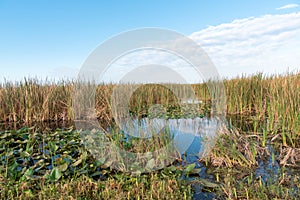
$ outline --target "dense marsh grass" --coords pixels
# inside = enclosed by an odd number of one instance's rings
[[[12,83],[13,82],[5,82],[0,88],[0,103],[1,101],[0,110],[0,116],[2,122],[21,122],[44,121],[49,121],[66,120],[71,119],[71,100],[70,98],[72,83],[61,82],[57,83],[46,82],[42,82],[35,79],[24,79],[24,81]]]
[[[68,179],[64,179],[58,182],[48,182],[44,180],[33,180],[18,182],[6,180],[0,177],[0,181],[5,183],[0,185],[0,199],[60,199],[58,200],[67,199],[93,199],[97,200],[108,199],[164,199],[183,199],[185,200],[192,199],[192,194],[191,187],[182,181],[179,180],[174,177],[164,177],[158,173],[153,173],[149,175],[143,175],[139,177],[133,177],[117,175],[113,175],[104,180],[95,180],[86,176],[75,177]]]
[[[300,73],[295,74],[281,75],[265,77],[261,73],[251,77],[242,77],[231,80],[225,81],[226,89],[228,114],[237,114],[242,117],[246,117],[251,116],[254,121],[265,121],[267,125],[266,130],[271,133],[282,133],[283,138],[291,131],[298,134],[300,133],[300,116],[299,112],[300,108],[300,94],[299,90],[300,86]],[[263,132],[263,130],[258,130],[254,123],[254,132]],[[285,145],[286,141],[284,141]]]
[[[293,74],[266,76],[259,74],[248,77],[244,76],[229,80],[223,80],[225,86],[227,99],[227,115],[237,115],[241,117],[250,117],[254,122],[254,132],[263,132],[256,124],[263,120],[267,125],[267,132],[272,133],[281,132],[285,143],[290,143],[293,139],[289,132],[299,133],[300,109],[300,95],[299,91],[300,85],[300,73]],[[33,79],[25,79],[24,81],[16,83],[6,82],[0,86],[0,122],[26,122],[47,121],[74,120],[72,102],[74,81],[48,82],[44,82]],[[161,104],[168,110],[177,110],[173,108],[178,107],[178,100],[173,92],[166,87],[156,84],[147,84],[137,89],[130,99],[130,111],[142,116],[147,115],[147,111],[152,104]],[[109,123],[113,117],[111,110],[111,96],[116,85],[112,84],[101,84],[96,87],[95,108],[97,116],[100,121]],[[204,101],[201,105],[202,112],[209,110],[211,101],[209,90],[205,84],[193,84],[192,86],[198,99]],[[188,91],[181,90],[182,94]],[[183,94],[187,96],[190,94]]]

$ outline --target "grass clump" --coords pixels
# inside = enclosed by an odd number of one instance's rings
[[[31,180],[19,182],[2,179],[0,189],[1,192],[0,197],[2,199],[191,199],[191,188],[183,182],[173,177],[163,177],[158,173],[155,173],[147,175],[143,175],[139,177],[134,177],[117,174],[109,176],[106,180],[96,180],[86,176],[83,176],[65,179],[55,182],[47,182],[44,180],[35,181]]]

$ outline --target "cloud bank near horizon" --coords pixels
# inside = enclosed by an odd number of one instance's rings
[[[267,75],[291,72],[300,71],[300,58],[298,55],[300,51],[300,13],[295,13],[272,15],[266,15],[258,17],[252,17],[235,20],[231,22],[209,27],[191,34],[189,37],[200,45],[212,60],[216,67],[221,77],[232,78],[243,74],[248,75],[254,74],[258,72],[262,72]],[[132,54],[121,59],[115,64],[116,69],[110,69],[108,74],[111,80],[120,80],[123,75],[130,72],[132,66],[144,65],[148,61],[155,63],[165,63],[192,82],[197,82],[197,78],[193,70],[183,62],[181,62],[173,56],[162,53],[147,52],[143,52]]]
[[[275,15],[266,15],[259,17],[253,17],[235,20],[230,23],[221,24],[216,26],[212,26],[194,33],[189,36],[191,38],[201,45],[211,58],[217,67],[221,76],[231,77],[242,74],[252,74],[258,72],[263,72],[267,74],[282,73],[289,71],[299,71],[300,67],[300,58],[298,55],[300,51],[300,12],[296,13]]]

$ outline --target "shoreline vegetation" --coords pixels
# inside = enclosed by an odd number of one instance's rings
[[[0,129],[0,199],[155,199],[189,199],[193,197],[224,199],[300,199],[300,72],[290,74],[265,76],[261,73],[251,76],[244,76],[222,81],[226,91],[227,117],[228,124],[221,131],[221,135],[214,148],[208,156],[197,161],[197,165],[188,163],[180,154],[174,163],[159,171],[132,176],[112,169],[109,160],[96,160],[85,148],[80,139],[79,134],[73,127],[40,127],[39,123],[64,123],[71,126],[74,122],[72,103],[72,96],[74,81],[49,82],[45,83],[35,79],[26,79],[19,83],[6,82],[0,85],[0,127],[9,127]],[[152,115],[151,106],[157,104],[162,104],[166,112],[164,116],[168,118],[197,117],[205,117],[211,114],[211,99],[206,84],[195,84],[191,85],[197,97],[201,102],[194,113],[183,113],[174,94],[164,87],[156,84],[150,84],[140,87],[132,96],[129,107],[130,113],[141,118]],[[96,89],[95,106],[97,118],[102,126],[111,126],[114,122],[109,102],[115,84],[99,84]],[[139,139],[124,142],[117,129],[110,137],[121,147],[132,152],[141,152],[154,145],[158,148],[164,145],[163,138],[152,138],[147,145]],[[206,179],[201,177],[201,172],[213,178]],[[9,124],[19,124],[17,129]]]
[[[259,120],[268,119],[271,130],[276,129],[276,125],[288,130],[292,130],[299,127],[299,114],[298,116],[300,96],[299,98],[300,72],[292,74],[268,76],[264,77],[262,73],[251,76],[244,76],[222,81],[226,89],[227,115],[251,116]],[[44,83],[36,79],[25,79],[22,81],[13,83],[8,81],[0,85],[0,123],[9,122],[28,123],[32,122],[55,121],[72,121],[74,118],[72,109],[72,98],[74,81],[46,82]],[[135,111],[142,111],[140,106],[148,105],[160,103],[167,107],[172,107],[176,101],[174,94],[164,87],[157,84],[147,84],[133,94],[131,100],[134,107]],[[111,84],[99,84],[96,88],[95,103],[97,118],[101,121],[109,121],[112,117],[110,110],[109,104],[113,89],[117,85]],[[196,97],[205,103],[206,108],[210,106],[210,95],[206,84],[192,84],[191,86],[195,92]]]

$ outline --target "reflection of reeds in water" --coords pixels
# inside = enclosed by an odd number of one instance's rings
[[[201,142],[197,145],[200,146],[200,150],[198,153],[199,159],[208,154],[212,147],[215,143],[220,133],[220,128],[224,123],[214,118],[206,118],[172,119],[156,118],[152,119],[146,118],[140,119],[134,118],[136,119],[127,119],[122,121],[119,125],[121,129],[126,135],[131,136],[137,138],[149,138],[158,136],[161,137],[161,132],[167,132],[170,136],[168,142],[173,142],[172,144],[181,154],[185,153],[194,141],[195,137],[199,137]]]

